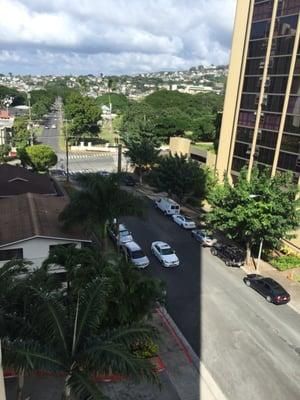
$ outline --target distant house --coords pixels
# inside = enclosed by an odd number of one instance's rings
[[[34,267],[39,267],[47,257],[51,249],[57,246],[67,246],[74,245],[79,248],[92,242],[81,230],[75,229],[64,231],[58,219],[60,213],[69,201],[64,197],[52,197],[29,193],[7,198],[0,199],[0,266],[6,262],[14,258],[26,259],[32,262]]]
[[[0,145],[7,144],[10,142],[11,130],[13,125],[14,119],[14,118],[10,116],[7,110],[0,110]]]
[[[30,193],[34,193],[46,195],[56,196],[58,195],[58,191],[54,182],[48,175],[44,174],[38,174],[27,169],[19,166],[15,166],[7,164],[2,164],[0,167],[0,197],[7,197],[32,192]]]

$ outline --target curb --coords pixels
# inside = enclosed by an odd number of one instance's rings
[[[200,359],[194,351],[189,343],[165,308],[163,307],[158,307],[156,310],[161,317],[167,328],[175,338],[181,349],[184,352],[185,356],[197,371],[199,373],[200,381],[200,392],[202,392],[202,387],[204,383],[206,390],[206,394],[204,400],[228,400],[208,370]],[[175,387],[177,387],[172,377],[168,376]],[[208,397],[208,393],[210,394]]]

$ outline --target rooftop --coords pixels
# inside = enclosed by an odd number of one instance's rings
[[[57,220],[60,213],[68,203],[67,197],[46,196],[28,193],[12,197],[0,199],[0,247],[15,242],[35,237],[46,237],[79,240],[89,240],[83,232],[76,228],[66,231],[62,229],[62,224]]]

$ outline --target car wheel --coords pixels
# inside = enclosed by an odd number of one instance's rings
[[[217,256],[217,250],[215,249],[211,249],[211,254],[215,256]]]
[[[271,303],[272,301],[271,297],[269,296],[266,297],[267,302]]]
[[[166,217],[167,213],[165,210],[163,213]]]
[[[245,283],[249,288],[251,286],[251,282],[248,280],[246,280]]]
[[[230,267],[231,265],[231,264],[229,260],[226,260],[225,263],[226,266]]]

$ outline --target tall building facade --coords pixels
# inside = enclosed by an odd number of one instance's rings
[[[249,179],[254,164],[261,168],[268,166],[274,175],[277,170],[293,172],[295,180],[300,183],[300,31],[300,0],[238,0],[236,12],[230,63],[224,107],[222,124],[216,166],[220,178],[226,173],[232,180],[245,165],[248,169]]]

